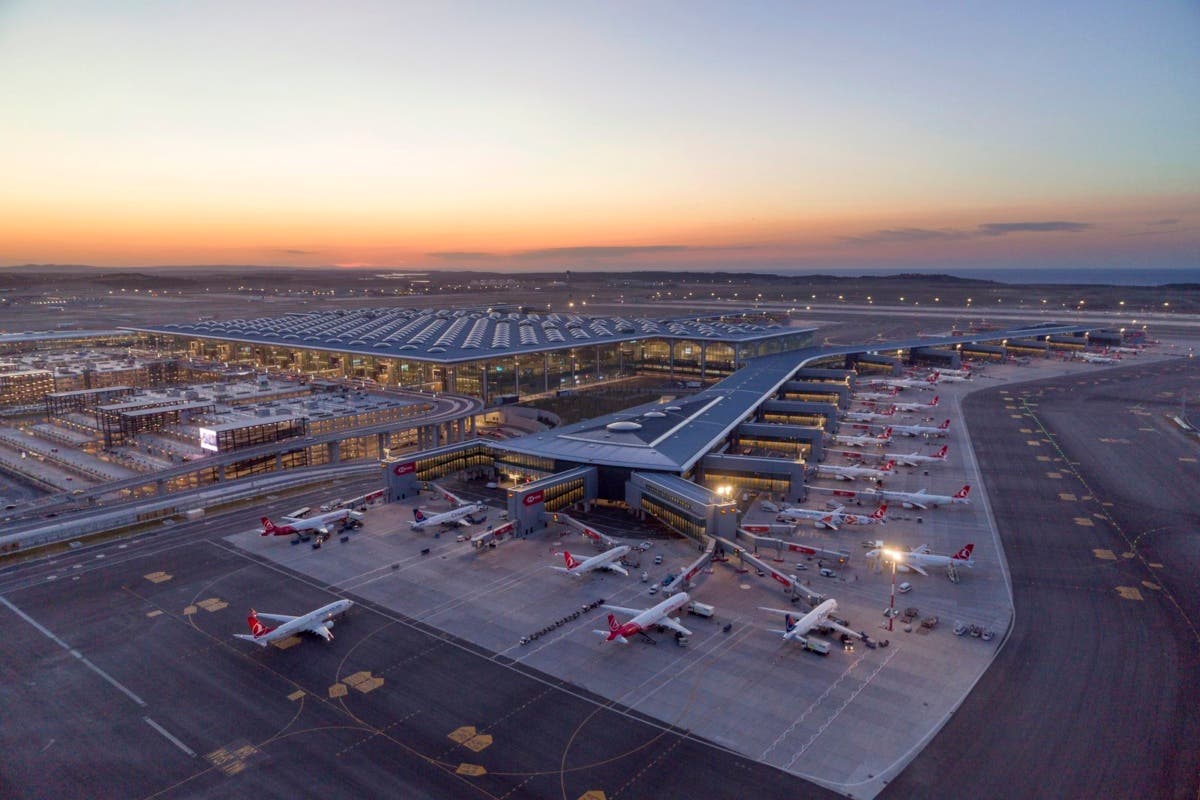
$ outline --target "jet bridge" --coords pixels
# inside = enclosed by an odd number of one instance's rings
[[[578,531],[592,540],[598,549],[609,549],[618,545],[618,542],[602,532],[575,519],[566,513],[556,512],[551,515],[551,520],[564,525]]]
[[[666,589],[666,594],[670,595],[680,591],[692,589],[695,585],[694,579],[713,558],[718,539],[706,535],[706,542],[701,555],[693,562],[680,570],[679,575]]]
[[[515,527],[514,523],[510,521],[494,528],[490,527],[487,530],[473,536],[470,540],[472,547],[478,550],[487,547],[493,547],[507,535],[511,535],[514,531]]]
[[[717,542],[726,552],[731,553],[738,558],[740,565],[748,564],[765,573],[769,573],[773,579],[783,585],[786,593],[793,599],[797,599],[802,595],[814,606],[825,599],[821,594],[804,585],[799,581],[746,551],[744,547],[721,537],[715,537]]]
[[[763,525],[759,526],[749,525],[739,529],[739,538],[744,537],[750,540],[756,554],[763,548],[774,548],[776,552],[776,561],[783,561],[783,552],[797,553],[822,559],[835,561],[841,565],[848,563],[850,556],[849,551],[828,549],[823,547],[793,542],[765,535],[770,531],[771,526]]]

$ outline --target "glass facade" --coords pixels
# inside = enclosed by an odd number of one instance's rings
[[[641,501],[641,507],[646,513],[662,522],[674,530],[693,539],[701,540],[706,535],[707,525],[704,519],[696,519],[692,514],[681,511],[677,508],[655,497],[643,494]]]

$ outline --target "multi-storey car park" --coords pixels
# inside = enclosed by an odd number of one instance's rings
[[[132,329],[166,338],[159,342],[165,349],[189,351],[194,356],[282,371],[336,378],[364,379],[387,385],[461,394],[481,398],[486,404],[504,396],[523,397],[570,389],[620,377],[648,373],[702,380],[726,377],[754,358],[800,349],[812,343],[813,329],[783,326],[767,315],[745,311],[717,316],[658,319],[638,316],[600,317],[503,309],[447,310],[366,308],[357,310],[312,312],[249,320],[211,321]]]

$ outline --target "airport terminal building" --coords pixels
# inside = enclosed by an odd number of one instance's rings
[[[618,377],[652,373],[683,380],[711,380],[731,375],[752,359],[801,349],[812,343],[813,329],[789,327],[769,315],[750,311],[672,319],[529,312],[509,308],[443,310],[367,308],[355,310],[311,312],[248,320],[210,321],[132,329],[156,337],[162,349],[189,352],[193,357],[275,371],[297,373],[478,397],[487,405],[549,392],[564,391]]]

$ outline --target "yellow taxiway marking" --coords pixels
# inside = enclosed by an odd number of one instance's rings
[[[290,701],[295,701],[305,696],[306,692],[302,690],[297,690],[287,696]]]
[[[1074,501],[1077,499],[1075,494],[1067,492],[1062,492],[1058,495],[1061,500],[1066,501]]]
[[[384,678],[372,676],[371,671],[361,671],[343,678],[343,682],[350,687],[364,694],[378,688],[384,684]]]
[[[1157,429],[1150,427],[1139,427],[1138,429],[1139,431],[1148,432],[1157,432]]]
[[[1051,461],[1051,457],[1044,455],[1040,455],[1036,457],[1038,461],[1047,462]]]
[[[1113,507],[1114,503],[1106,501],[1101,503],[1103,507]]]
[[[1062,474],[1058,472],[1054,471],[1046,472],[1046,477],[1050,479],[1062,479]]]
[[[198,610],[197,606],[193,605],[187,605],[183,611],[183,614],[188,616],[196,614]]]
[[[1020,427],[1019,432],[1025,434],[1032,434],[1033,430],[1029,428],[1021,428]]]
[[[196,605],[210,612],[215,612],[227,607],[229,604],[217,598],[208,598],[197,603]]]
[[[1084,517],[1075,517],[1074,521],[1076,525],[1087,527],[1093,527],[1094,525],[1091,519]]]
[[[486,769],[480,765],[465,763],[461,763],[456,770],[457,774],[477,777],[486,774]]]
[[[257,748],[250,744],[246,744],[236,748],[222,747],[205,755],[205,759],[216,768],[228,776],[236,775],[247,768],[249,759],[259,752]]]
[[[158,571],[143,575],[143,577],[147,580],[154,583],[160,583],[171,580],[173,576],[170,574],[162,571]]]
[[[345,696],[348,692],[348,688],[343,684],[339,682],[330,686],[328,690],[328,696],[331,698],[336,698]]]
[[[1041,447],[1041,442],[1037,440],[1027,440],[1027,444],[1032,447]]]
[[[1178,461],[1190,463],[1196,463],[1198,458],[1193,457],[1179,457]]]
[[[1161,590],[1161,586],[1150,581],[1143,580],[1141,583],[1146,588],[1152,590]]]
[[[1143,597],[1140,591],[1135,587],[1117,586],[1116,590],[1122,599],[1141,601]]]
[[[1121,557],[1127,560],[1133,559],[1136,554],[1130,551],[1125,551],[1121,553]]]
[[[342,679],[342,681],[349,686],[353,687],[366,680],[370,679],[371,675],[370,671],[360,671]]]
[[[489,734],[479,734],[474,726],[462,726],[449,733],[447,737],[475,752],[479,752],[490,746],[493,742],[493,737]]]
[[[1010,417],[1014,419],[1019,419],[1023,416],[1020,414],[1011,414]]]
[[[285,650],[297,645],[302,641],[298,635],[294,635],[274,642],[272,644],[276,649]]]
[[[149,618],[153,618],[165,613],[161,610],[153,610],[155,611],[148,612],[146,616]]]
[[[601,790],[589,790],[579,797],[578,800],[607,800],[605,793]]]
[[[1093,553],[1096,558],[1104,560],[1116,560],[1116,556],[1111,549],[1093,549]]]
[[[1149,562],[1148,565],[1151,568],[1155,569],[1159,569],[1163,568],[1163,563]]]

